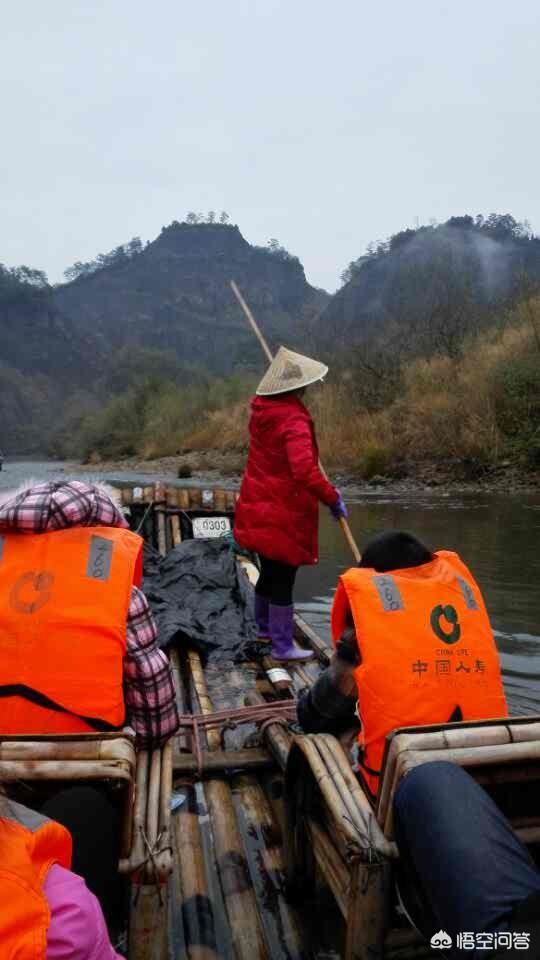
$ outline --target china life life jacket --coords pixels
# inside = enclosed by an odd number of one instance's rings
[[[355,670],[362,729],[359,739],[363,752],[361,763],[362,776],[373,796],[377,793],[386,737],[394,728],[462,720],[478,720],[508,716],[502,683],[498,655],[488,617],[479,588],[468,569],[454,552],[438,551],[431,562],[417,567],[380,574],[372,569],[352,568],[340,577],[332,611],[332,635],[336,644],[345,628],[348,611],[352,613],[362,663]]]
[[[117,729],[124,725],[123,660],[126,648],[126,624],[133,583],[143,539],[125,529],[97,527],[78,527],[42,534],[13,533],[0,536],[0,734],[55,734]]]
[[[65,828],[16,803],[3,799],[0,808],[0,849],[2,853],[0,860],[0,954],[3,960],[46,960],[47,933],[50,922],[50,911],[43,887],[49,868],[56,863],[68,870],[71,863],[71,836]]]

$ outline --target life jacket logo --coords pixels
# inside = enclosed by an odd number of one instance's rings
[[[445,644],[451,645],[459,641],[461,634],[461,628],[459,622],[458,614],[455,608],[451,605],[444,606],[439,604],[433,608],[430,618],[430,625],[437,638]],[[445,629],[446,624],[450,626],[450,631]]]
[[[51,591],[54,580],[54,575],[46,571],[29,571],[21,576],[12,587],[9,596],[9,603],[16,612],[29,615],[34,614],[46,604],[51,598]]]

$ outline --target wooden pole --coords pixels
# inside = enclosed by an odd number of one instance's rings
[[[269,362],[272,363],[273,357],[268,345],[257,324],[249,307],[243,297],[235,281],[231,280],[230,285],[252,328]],[[339,517],[339,523],[351,552],[356,563],[360,563],[361,555],[347,521],[344,517]],[[325,479],[329,479],[327,475],[319,459],[319,468]]]

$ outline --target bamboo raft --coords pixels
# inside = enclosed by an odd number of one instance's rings
[[[179,711],[185,720],[178,735],[162,750],[136,752],[131,733],[50,738],[4,738],[0,745],[0,780],[15,790],[30,785],[45,792],[51,784],[82,779],[106,782],[123,813],[122,852],[119,869],[129,887],[128,960],[217,960],[339,960],[374,960],[437,956],[397,912],[392,873],[399,856],[392,833],[392,796],[402,776],[415,764],[443,757],[463,765],[496,797],[525,843],[540,843],[537,793],[540,789],[540,716],[472,724],[453,724],[396,731],[388,738],[381,786],[375,809],[368,801],[339,742],[329,735],[302,736],[292,723],[295,697],[313,682],[329,661],[330,648],[302,618],[295,616],[297,641],[314,652],[314,660],[284,669],[268,657],[238,665],[203,665],[193,650],[173,650],[171,657]],[[194,518],[232,518],[237,494],[227,490],[155,486],[122,488],[121,500],[147,541],[163,555],[192,535]],[[254,583],[258,572],[249,558],[238,558],[244,574]]]

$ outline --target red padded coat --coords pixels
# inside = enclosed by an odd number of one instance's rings
[[[338,492],[323,476],[318,466],[318,451],[312,417],[297,395],[289,394],[270,397],[254,397],[251,402],[250,443],[247,466],[243,478],[236,509],[234,535],[237,542],[246,549],[257,552],[268,558],[294,566],[317,563],[318,557],[318,500],[330,506],[337,502]]]

